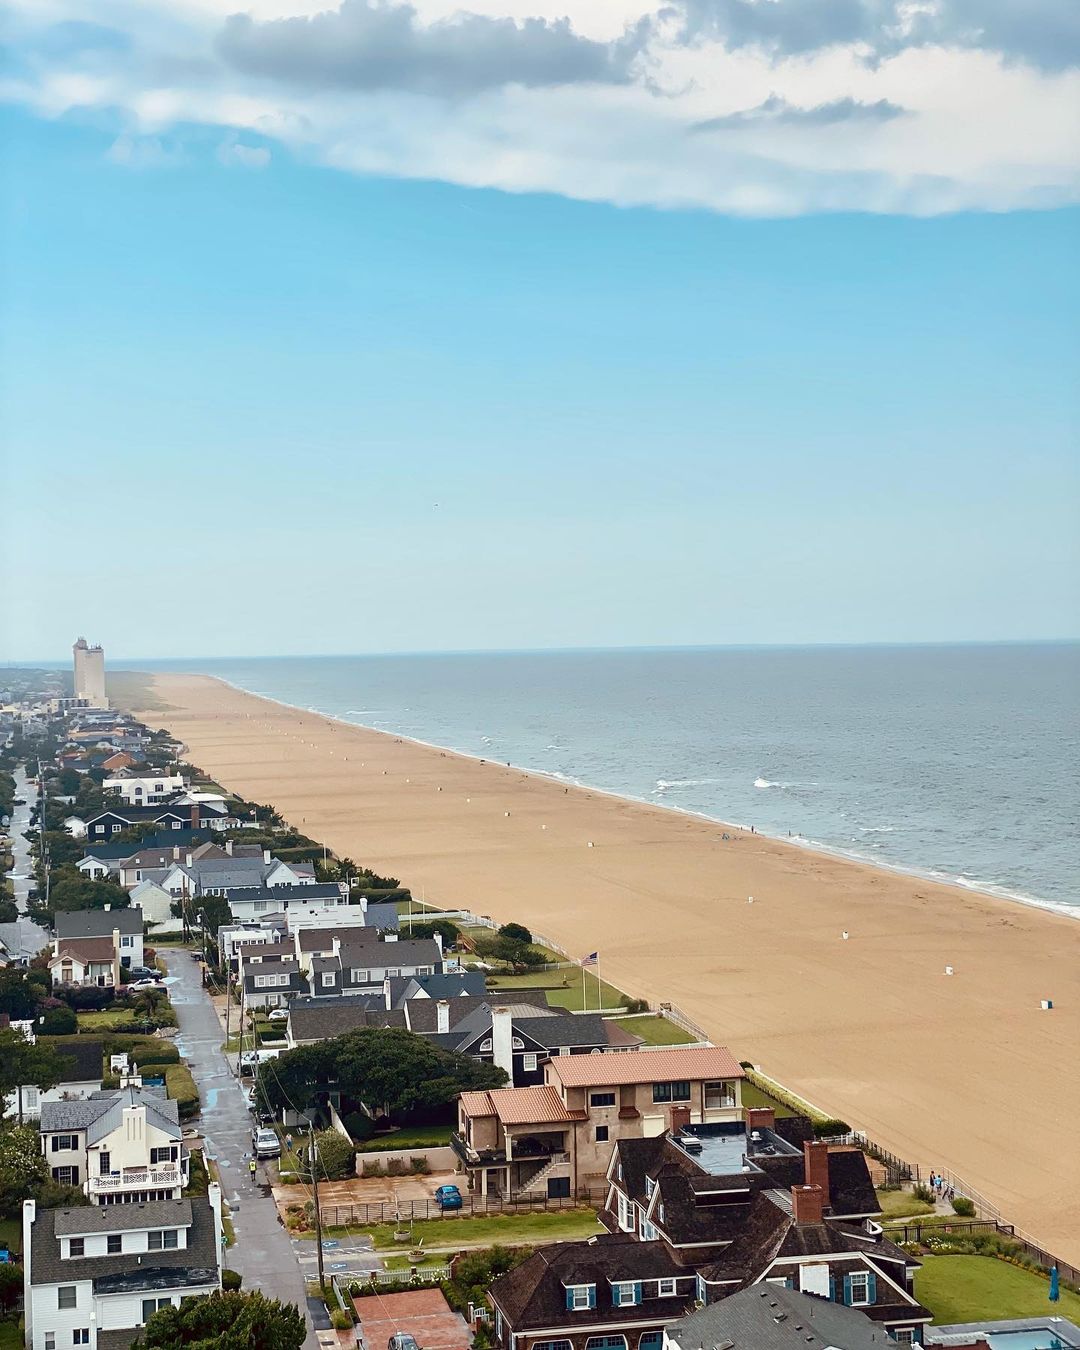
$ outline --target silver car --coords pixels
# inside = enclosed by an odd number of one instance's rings
[[[252,1146],[254,1155],[257,1159],[270,1158],[280,1158],[282,1150],[280,1140],[276,1132],[271,1129],[258,1128],[252,1132]]]

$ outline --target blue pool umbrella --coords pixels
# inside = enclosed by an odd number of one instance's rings
[[[1056,1265],[1051,1268],[1050,1276],[1049,1301],[1057,1302],[1060,1296],[1059,1285],[1059,1273]]]

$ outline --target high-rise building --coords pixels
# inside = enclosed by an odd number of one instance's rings
[[[73,648],[74,678],[74,694],[76,698],[88,700],[90,706],[97,708],[109,708],[105,690],[105,669],[103,648],[99,645],[89,646],[84,637],[79,637]]]

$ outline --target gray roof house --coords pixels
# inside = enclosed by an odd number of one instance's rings
[[[884,1327],[877,1325],[857,1309],[778,1285],[754,1286],[725,1298],[667,1327],[664,1350],[715,1350],[722,1346],[730,1350],[883,1350],[896,1344]]]
[[[24,1292],[26,1344],[32,1350],[75,1345],[115,1350],[131,1345],[150,1316],[164,1305],[178,1306],[183,1298],[211,1294],[221,1288],[220,1258],[222,1231],[220,1186],[211,1182],[206,1196],[143,1203],[39,1210],[34,1199],[23,1203]]]
[[[117,930],[122,934],[137,934],[141,936],[143,932],[143,915],[138,909],[126,907],[56,912],[54,925],[57,937],[63,940],[93,937],[110,937],[113,931]]]

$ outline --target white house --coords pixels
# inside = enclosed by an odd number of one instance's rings
[[[66,1063],[62,1079],[53,1087],[44,1091],[35,1085],[23,1085],[9,1094],[4,1103],[4,1116],[15,1120],[33,1120],[39,1117],[42,1109],[47,1103],[83,1101],[101,1090],[103,1071],[103,1042],[89,1037],[80,1037],[60,1049]],[[11,1022],[12,1029],[20,1030],[31,1043],[36,1041],[32,1021]]]
[[[144,965],[143,912],[135,907],[117,908],[108,907],[98,910],[58,912],[55,919],[54,955],[63,946],[71,947],[89,939],[116,939],[116,952],[121,967],[140,966]]]
[[[104,778],[102,785],[104,791],[114,793],[128,806],[138,806],[158,804],[184,788],[186,782],[179,774],[162,773],[144,776],[127,775]]]
[[[275,913],[296,914],[300,912],[315,916],[332,914],[340,917],[334,921],[344,923],[351,920],[364,925],[364,908],[359,905],[350,908],[347,883],[317,883],[313,881],[300,884],[291,881],[249,885],[229,888],[225,894],[233,919],[239,922],[257,920],[266,914]],[[294,920],[290,920],[290,931],[294,925]]]
[[[179,1198],[188,1177],[188,1158],[182,1146],[177,1104],[129,1085],[117,1092],[99,1095],[88,1100],[43,1103],[39,1123],[42,1150],[56,1182],[80,1186],[94,1205],[131,1204]]]
[[[152,930],[153,935],[182,931],[182,919],[173,915],[171,908],[174,897],[159,881],[147,876],[132,888],[130,892],[132,906],[140,909],[147,924]]]
[[[109,1350],[131,1342],[155,1311],[166,1305],[178,1306],[183,1298],[211,1294],[221,1288],[221,1191],[217,1183],[210,1183],[207,1196],[135,1204],[37,1210],[36,1200],[23,1202],[24,1300],[27,1350],[66,1350],[70,1347]]]

